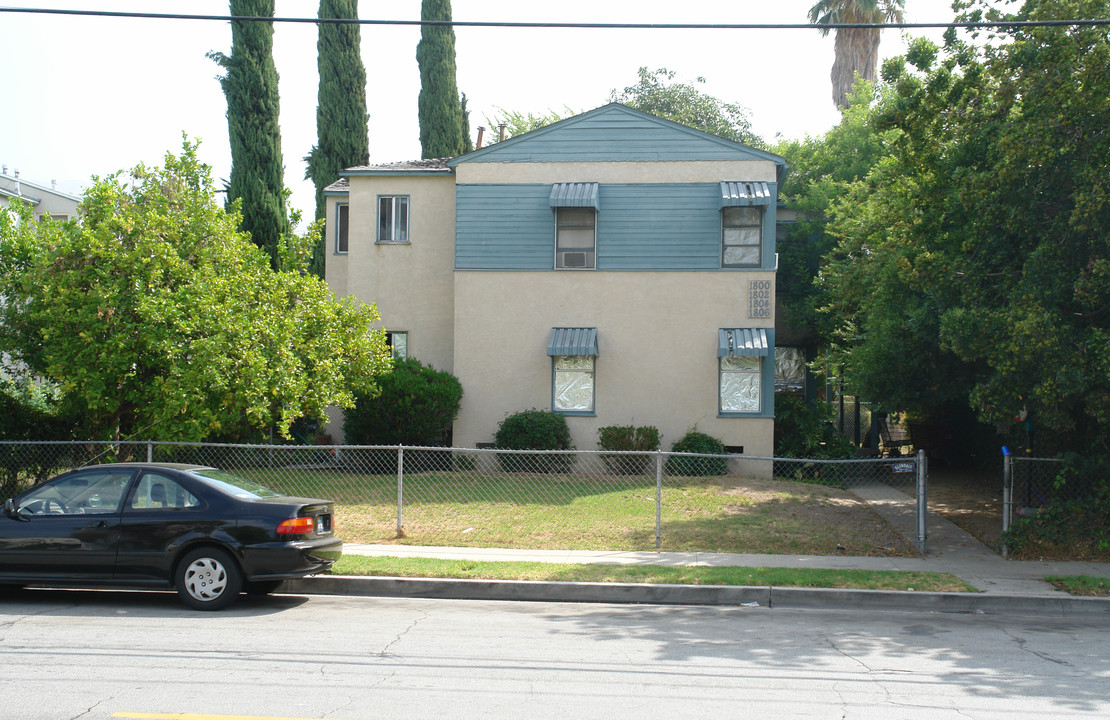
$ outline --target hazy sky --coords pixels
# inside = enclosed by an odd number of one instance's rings
[[[202,140],[200,154],[219,182],[231,172],[224,97],[216,79],[220,68],[204,54],[211,50],[230,52],[231,32],[227,22],[97,18],[1,13],[0,18],[0,162],[43,185],[56,178],[61,189],[78,195],[92,175],[102,175],[143,162],[159,164],[166,151],[178,151],[182,132]],[[706,93],[749,107],[754,131],[768,139],[821,134],[837,122],[829,81],[834,39],[809,30],[637,30],[460,28],[456,30],[458,86],[468,96],[473,136],[500,107],[523,112],[585,111],[607,103],[610,91],[635,84],[639,66],[674,70],[682,82],[704,76]],[[811,0],[666,0],[563,0],[558,3],[452,0],[456,21],[647,23],[804,23]],[[419,27],[362,26],[362,56],[366,67],[371,162],[387,162],[419,158],[417,103],[420,80],[415,56]],[[317,101],[316,26],[277,24],[274,55],[280,77],[282,148],[293,205],[310,217],[314,209],[312,184],[304,179],[304,157],[316,140],[315,111]],[[229,7],[224,0],[84,0],[23,0],[6,6],[226,15]],[[361,1],[358,8],[363,19],[419,19],[420,0]],[[907,22],[947,22],[953,18],[949,0],[907,0]],[[277,17],[315,17],[319,4],[314,0],[276,0]],[[904,52],[901,31],[886,30],[879,51],[883,58]],[[937,38],[941,31],[914,31]]]

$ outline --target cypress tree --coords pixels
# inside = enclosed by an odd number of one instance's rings
[[[421,80],[418,109],[422,158],[452,157],[465,151],[462,112],[456,80],[455,35],[452,27],[423,25],[417,51]],[[450,0],[422,0],[421,21],[450,21],[452,16]]]
[[[317,116],[317,143],[305,158],[307,166],[305,177],[313,181],[316,192],[315,218],[320,219],[325,216],[324,188],[338,179],[340,170],[348,167],[369,164],[366,94],[366,72],[360,56],[360,29],[358,24],[321,23],[318,30],[318,64],[319,82]],[[358,0],[321,0],[318,17],[358,19]],[[323,277],[323,262],[326,240],[322,235],[314,248],[312,270]]]
[[[462,93],[460,102],[461,122],[461,129],[463,141],[463,146],[460,153],[468,153],[474,150],[474,146],[470,136],[470,112],[467,106],[467,97],[465,93]]]
[[[229,203],[241,198],[243,219],[241,229],[249,233],[255,243],[270,254],[272,267],[278,267],[277,247],[283,236],[291,233],[286,204],[280,136],[278,76],[273,59],[273,26],[271,22],[255,21],[232,21],[232,50],[230,56],[214,52],[209,54],[227,73],[219,79],[228,104],[227,114],[232,161],[231,174],[227,189]],[[274,0],[230,0],[231,15],[241,17],[274,17]]]

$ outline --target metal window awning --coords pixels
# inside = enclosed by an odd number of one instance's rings
[[[552,186],[549,202],[551,207],[582,207],[599,208],[599,183],[557,183]]]
[[[719,329],[718,357],[753,356],[765,357],[769,355],[769,343],[766,328],[755,328],[751,329]]]
[[[549,340],[547,354],[553,356],[577,355],[582,356],[598,356],[597,328],[552,328]]]
[[[721,189],[721,207],[769,205],[773,202],[773,195],[767,182],[746,182],[724,181],[720,183]]]

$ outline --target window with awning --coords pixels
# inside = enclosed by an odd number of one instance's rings
[[[762,412],[763,366],[771,351],[767,330],[763,328],[730,328],[719,330],[718,343],[719,375],[719,411],[721,415],[753,414]]]
[[[573,414],[593,414],[595,410],[595,384],[596,360],[598,353],[597,328],[553,328],[549,337],[547,354],[552,357],[552,411]]]

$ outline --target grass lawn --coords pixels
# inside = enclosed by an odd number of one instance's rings
[[[345,555],[333,566],[332,573],[341,575],[585,582],[799,587],[954,592],[977,592],[974,588],[953,575],[943,573],[895,571],[840,570],[749,567],[670,566],[598,564],[564,564],[533,562],[497,562]]]
[[[656,548],[656,487],[654,477],[635,476],[538,474],[491,472],[452,472],[406,473],[403,486],[402,535],[397,536],[397,476],[286,469],[238,471],[288,494],[329,498],[336,502],[336,531],[346,542],[542,549],[588,549],[643,550]],[[661,549],[673,551],[736,552],[792,554],[915,555],[913,548],[859,498],[844,489],[793,481],[749,479],[727,476],[711,478],[667,478],[662,489]]]
[[[1087,596],[1100,596],[1105,597],[1110,596],[1110,579],[1106,578],[1081,575],[1079,576],[1047,576],[1043,579],[1058,588],[1072,595]]]

